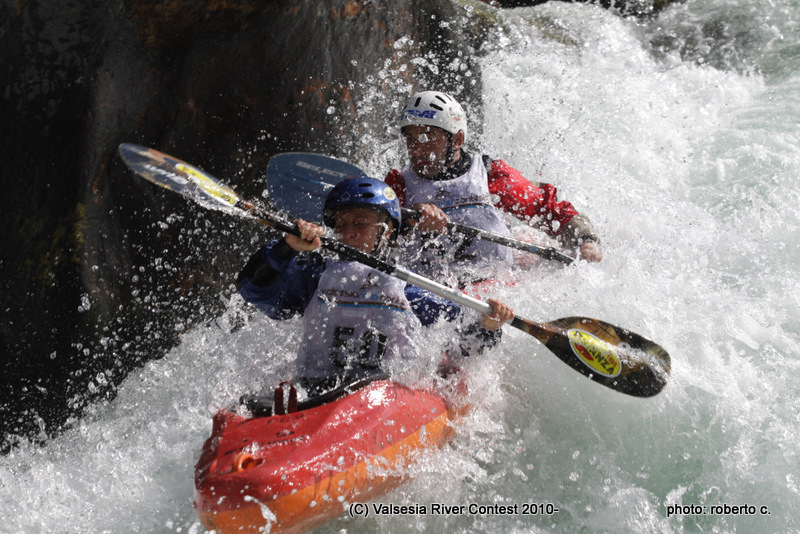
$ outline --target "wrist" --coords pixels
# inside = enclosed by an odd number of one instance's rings
[[[287,260],[293,258],[298,252],[287,242],[285,237],[276,243],[272,250],[273,253],[276,258],[282,260]]]

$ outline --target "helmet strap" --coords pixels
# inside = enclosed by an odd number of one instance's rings
[[[385,221],[379,223],[380,228],[373,247],[370,254],[379,257],[387,251],[389,247],[390,236],[387,237],[387,231],[389,231],[389,224],[388,215]]]
[[[446,163],[445,169],[450,167],[453,162],[454,153],[453,148],[453,134],[449,132],[446,132],[447,137],[448,141],[447,150],[445,155],[445,159]]]
[[[456,134],[446,132],[448,141],[447,149],[445,157],[446,166],[443,170],[449,169],[455,162],[454,159],[456,154],[461,152],[461,147],[455,150],[454,151],[453,145],[453,141]]]

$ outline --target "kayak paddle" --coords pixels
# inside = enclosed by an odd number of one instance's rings
[[[575,370],[595,381],[617,391],[639,397],[650,397],[660,392],[666,384],[671,367],[670,358],[667,352],[657,344],[637,334],[602,321],[583,317],[568,317],[545,323],[539,323],[516,316],[508,324],[536,338],[565,363]],[[241,198],[231,189],[209,174],[180,160],[152,149],[124,142],[119,148],[122,159],[136,174],[160,186],[176,192],[205,207],[248,218],[286,233],[300,234],[294,223],[286,215]],[[323,247],[353,261],[359,262],[481,313],[491,312],[491,305],[450,287],[421,276],[406,269],[324,236],[322,240]]]
[[[299,218],[320,223],[324,201],[327,194],[339,181],[349,177],[368,176],[363,170],[349,163],[331,157],[318,154],[297,152],[276,154],[270,158],[267,171],[269,196],[276,207]],[[459,233],[471,239],[480,239],[535,254],[549,260],[554,260],[567,264],[573,263],[576,259],[552,247],[544,248],[500,234],[460,224],[449,222],[446,227],[452,232]],[[402,208],[403,217],[415,219],[419,218],[419,212],[408,208]]]

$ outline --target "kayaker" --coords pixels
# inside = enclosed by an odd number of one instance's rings
[[[304,333],[298,356],[298,382],[311,394],[319,393],[379,371],[388,371],[392,362],[414,359],[420,353],[417,345],[421,327],[431,325],[441,317],[451,321],[461,320],[462,313],[457,305],[355,261],[326,257],[317,251],[325,228],[303,220],[296,221],[301,237],[289,234],[281,239],[271,241],[255,253],[238,276],[237,283],[241,295],[273,319],[284,320],[300,314],[304,319]],[[339,241],[367,253],[382,257],[388,256],[401,224],[400,206],[394,191],[380,180],[363,177],[343,180],[326,197],[323,214],[325,225],[333,229]],[[490,299],[491,311],[472,323],[465,321],[459,327],[459,350],[468,353],[499,342],[502,324],[513,317],[513,310],[500,302]]]
[[[476,262],[483,262],[491,269],[500,261],[512,264],[512,252],[508,247],[480,240],[470,241],[459,235],[447,235],[446,225],[450,221],[510,236],[504,211],[560,240],[565,248],[579,251],[581,258],[593,262],[603,259],[598,236],[588,218],[578,213],[568,201],[558,201],[556,187],[546,183],[530,182],[518,171],[503,161],[485,155],[468,153],[464,148],[468,132],[466,113],[458,101],[443,92],[423,91],[413,95],[404,106],[399,125],[406,144],[410,163],[403,171],[392,169],[384,179],[396,192],[402,205],[415,208],[421,212],[420,221],[409,221],[416,228],[406,236],[410,241],[405,249],[413,252],[403,260],[424,274],[441,274],[442,268],[456,262],[474,275]]]

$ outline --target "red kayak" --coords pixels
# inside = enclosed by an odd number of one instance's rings
[[[364,502],[384,494],[403,480],[404,473],[419,451],[440,446],[453,435],[452,421],[467,409],[454,406],[432,391],[410,388],[382,378],[354,391],[350,388],[296,405],[296,396],[284,407],[276,392],[275,411],[279,414],[265,417],[243,416],[231,410],[221,410],[214,415],[212,434],[206,442],[195,470],[195,507],[204,526],[219,533],[294,532],[307,530],[344,514],[350,502]]]

